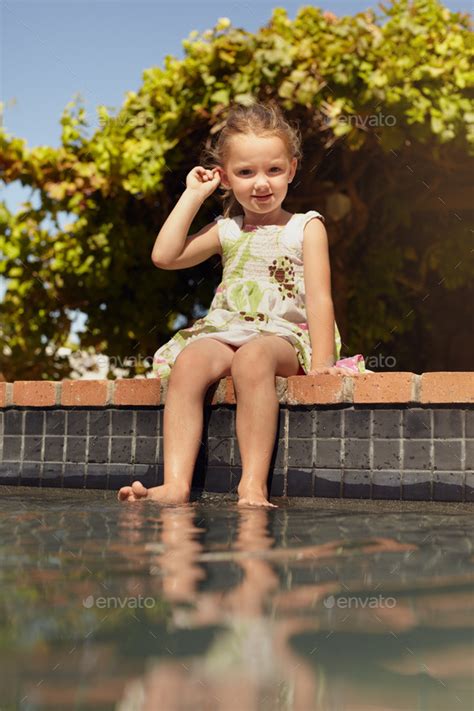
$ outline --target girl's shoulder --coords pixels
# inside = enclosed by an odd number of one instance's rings
[[[286,239],[291,241],[300,248],[302,247],[304,234],[304,229],[307,223],[316,218],[320,219],[324,224],[325,219],[322,214],[315,210],[310,210],[304,213],[294,213],[289,220],[283,229],[283,234],[286,235]]]
[[[319,212],[315,210],[310,210],[304,213],[294,213],[289,223],[301,229],[304,229],[304,227],[311,219],[318,218],[324,223],[325,219],[323,215]]]
[[[222,254],[225,260],[226,246],[233,244],[237,241],[241,234],[243,216],[229,217],[225,217],[221,214],[214,219],[216,220],[219,240],[220,241]]]
[[[221,214],[214,218],[218,225],[219,232],[224,231],[228,233],[239,233],[242,227],[243,223],[243,215],[239,215],[232,217],[225,217]]]
[[[283,232],[285,243],[292,246],[298,253],[301,257],[303,248],[304,230],[307,223],[316,218],[319,219],[324,223],[325,219],[321,213],[315,210],[310,210],[304,213],[294,213],[285,227]]]

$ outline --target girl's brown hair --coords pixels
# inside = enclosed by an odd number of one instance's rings
[[[218,166],[224,166],[229,154],[229,141],[232,136],[240,134],[253,134],[259,136],[270,136],[275,135],[281,138],[286,146],[290,159],[295,158],[299,161],[302,156],[300,130],[292,125],[285,118],[280,108],[276,102],[271,101],[265,104],[256,102],[248,106],[238,104],[231,107],[224,126],[221,130],[214,144],[208,143],[202,153],[201,164],[211,169]],[[233,195],[232,190],[220,186],[223,191],[223,217],[231,217],[241,213],[242,208]]]

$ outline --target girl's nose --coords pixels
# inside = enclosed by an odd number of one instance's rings
[[[257,176],[255,180],[255,187],[264,187],[268,186],[268,181],[267,176],[263,175],[261,176]]]

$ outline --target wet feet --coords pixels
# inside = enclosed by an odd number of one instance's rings
[[[190,491],[185,487],[180,487],[168,484],[155,487],[146,488],[139,480],[133,482],[131,486],[125,486],[120,489],[117,496],[118,500],[122,502],[131,502],[143,500],[150,500],[165,504],[181,504],[189,502],[190,496]],[[278,508],[276,505],[271,503],[268,499],[267,491],[256,487],[244,487],[238,487],[238,505],[242,505],[273,508]]]
[[[277,508],[277,506],[269,501],[267,491],[259,488],[245,486],[242,487],[238,486],[238,497],[239,495],[238,505],[262,506],[269,508]]]
[[[134,481],[131,486],[125,486],[120,489],[117,497],[119,501],[128,501],[126,502],[145,500],[151,500],[165,504],[178,504],[187,503],[190,497],[190,493],[188,489],[184,487],[178,487],[167,484],[155,487],[146,488],[140,481]]]

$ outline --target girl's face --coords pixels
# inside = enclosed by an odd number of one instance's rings
[[[288,184],[294,177],[297,165],[297,158],[290,159],[284,142],[277,136],[258,136],[252,134],[233,136],[230,141],[228,158],[221,172],[221,182],[223,186],[231,189],[236,199],[244,209],[247,217],[254,215],[266,215],[270,217],[272,213],[278,214],[281,204],[285,198],[288,190]]]

